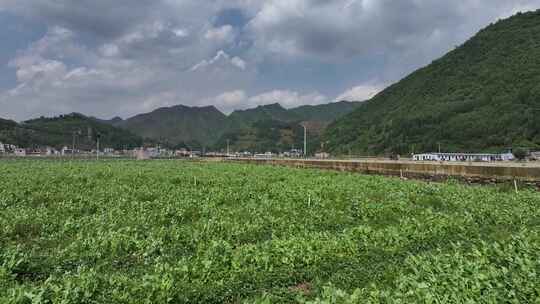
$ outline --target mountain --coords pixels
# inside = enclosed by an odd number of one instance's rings
[[[0,130],[4,130],[11,129],[17,126],[17,123],[14,121],[0,118]]]
[[[303,128],[299,123],[293,122],[288,122],[276,120],[262,120],[256,122],[249,126],[233,131],[225,133],[219,140],[216,145],[217,149],[225,152],[228,140],[230,151],[247,151],[263,153],[270,151],[276,153],[288,151],[293,148],[298,149],[303,149]],[[309,136],[309,145],[311,148],[319,146],[318,137],[314,136]]]
[[[143,114],[124,120],[117,118],[99,121],[123,128],[141,136],[171,147],[182,147],[187,146],[197,150],[206,147],[213,147],[224,148],[226,144],[226,138],[236,138],[248,136],[247,133],[253,135],[253,125],[259,122],[273,122],[256,126],[256,130],[262,130],[264,126],[277,125],[282,122],[286,125],[303,121],[310,121],[314,132],[318,133],[330,122],[355,108],[359,103],[342,102],[328,105],[299,107],[294,109],[286,109],[278,103],[261,106],[251,109],[235,111],[227,116],[214,107],[190,107],[182,105],[161,108],[149,113]],[[254,132],[259,135],[265,132]]]
[[[234,123],[235,128],[229,129],[221,137],[214,147],[219,150],[225,150],[228,140],[231,151],[282,152],[294,149],[303,149],[304,131],[303,125],[308,129],[308,152],[312,153],[320,149],[320,136],[329,123],[340,117],[349,113],[359,106],[361,102],[351,102],[344,101],[335,103],[312,106],[303,106],[287,110],[277,103],[248,110],[233,112],[229,117]]]
[[[278,103],[260,106],[255,108],[246,110],[239,110],[235,111],[228,116],[229,120],[234,123],[232,125],[247,127],[245,126],[250,126],[254,123],[260,121],[266,121],[270,120],[286,122],[290,122],[302,120],[302,117],[298,115],[294,112],[283,107]]]
[[[443,151],[498,151],[513,146],[540,148],[540,11],[517,15],[489,26],[465,43],[429,65],[420,69],[383,91],[351,113],[333,123],[326,131],[324,137],[331,151],[337,154],[347,152],[378,154],[392,152],[404,154],[411,152],[435,151],[440,143]]]
[[[208,145],[214,142],[218,139],[225,127],[229,124],[227,116],[212,106],[204,107],[191,107],[180,105],[176,106],[161,108],[149,113],[138,115],[123,121],[118,122],[116,125],[124,129],[128,130],[145,138],[149,138],[171,146],[182,144],[188,142],[204,145]]]
[[[99,122],[115,126],[117,126],[123,122],[123,119],[120,117],[117,116],[113,118],[108,120],[106,119],[100,119],[95,117],[91,117],[94,119],[98,121]]]
[[[331,122],[351,112],[361,105],[363,102],[357,102],[342,101],[338,102],[319,105],[310,105],[302,106],[289,110],[302,120],[306,121],[310,121]]]
[[[88,150],[94,149],[96,144],[96,135],[99,134],[102,147],[109,147],[117,149],[138,147],[142,145],[142,138],[126,131],[107,124],[101,123],[92,118],[77,113],[73,113],[68,115],[62,115],[58,117],[48,118],[40,118],[26,121],[19,124],[12,121],[0,120],[0,142],[8,143],[27,148],[36,147],[51,146],[59,149],[65,146],[72,147],[74,137],[76,144],[79,149]]]
[[[15,131],[18,124],[14,121],[0,118],[0,143],[8,144],[14,144],[16,136],[14,135],[16,135]]]

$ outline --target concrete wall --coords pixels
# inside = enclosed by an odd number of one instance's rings
[[[501,181],[516,180],[540,184],[540,166],[529,166],[512,163],[493,163],[487,164],[477,163],[465,164],[461,163],[457,164],[447,163],[420,163],[408,161],[348,161],[326,160],[293,160],[273,159],[269,160],[257,159],[236,159],[235,161],[246,163],[289,166],[293,167],[326,169],[373,174],[400,176],[415,178],[420,177],[451,177],[481,179]]]

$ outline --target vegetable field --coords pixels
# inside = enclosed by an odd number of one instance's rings
[[[511,303],[540,302],[540,193],[532,191],[513,192],[503,188],[461,186],[457,183],[432,184],[381,177],[322,171],[232,164],[171,161],[138,162],[128,161],[92,162],[0,161],[0,303],[469,303]]]

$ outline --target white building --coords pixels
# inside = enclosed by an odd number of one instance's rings
[[[426,153],[422,154],[417,154],[413,155],[413,161],[438,161],[461,162],[481,162],[504,161],[509,161],[514,159],[514,155],[511,153],[496,154],[482,153]]]
[[[61,155],[65,156],[66,155],[71,155],[73,154],[73,150],[68,148],[69,147],[63,147],[61,151]]]
[[[0,153],[5,153],[6,151],[6,150],[3,143],[1,141],[0,144]]]
[[[14,152],[16,156],[26,156],[26,150],[21,148],[16,148]]]
[[[256,154],[255,153],[254,158],[261,159],[272,159],[274,155],[274,154],[270,152],[267,152],[263,154],[258,153],[260,154]]]
[[[318,159],[326,159],[330,158],[330,154],[325,152],[318,152],[320,153],[316,153],[315,156]]]

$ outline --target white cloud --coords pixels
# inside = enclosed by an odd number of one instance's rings
[[[191,67],[190,71],[194,72],[199,71],[207,70],[210,68],[224,69],[230,66],[233,66],[241,70],[245,70],[247,65],[245,61],[239,57],[235,57],[231,58],[225,51],[221,50],[220,49],[214,57],[208,60],[205,59]]]
[[[182,38],[185,37],[189,36],[189,31],[185,29],[181,28],[175,28],[177,29],[173,29],[173,33],[177,36]]]
[[[275,103],[279,103],[283,106],[287,108],[291,108],[296,107],[302,105],[315,105],[324,103],[328,101],[327,97],[317,92],[314,92],[306,94],[302,94],[298,92],[286,90],[275,90],[251,97],[249,100],[250,105],[262,105]]]
[[[117,45],[108,43],[110,44],[108,44],[103,45],[100,49],[100,52],[106,57],[113,57],[118,55],[119,53],[119,49]]]
[[[217,28],[212,28],[206,31],[205,35],[204,37],[208,40],[210,40],[217,43],[224,44],[233,42],[235,37],[235,33],[234,28],[230,25],[224,25],[224,26]]]
[[[0,73],[13,73],[0,79],[16,78],[17,84],[5,84],[0,96],[2,115],[22,119],[48,114],[76,111],[104,117],[117,115],[126,116],[155,107],[174,104],[199,105],[215,102],[228,110],[278,102],[287,107],[332,101],[335,95],[339,99],[364,100],[382,88],[377,84],[370,83],[368,79],[377,79],[381,83],[391,83],[463,42],[478,30],[500,17],[505,17],[519,10],[527,10],[540,7],[540,0],[476,0],[472,1],[394,0],[217,0],[213,1],[177,0],[140,1],[124,0],[73,1],[69,0],[0,0],[0,7],[10,14],[49,27],[44,37],[26,43],[27,48],[8,51],[11,69],[0,68]],[[220,18],[220,14],[229,9],[238,10],[243,20]],[[338,95],[344,85],[353,87]],[[125,14],[125,6],[130,6],[130,14]],[[2,47],[10,47],[8,38]]]
[[[233,91],[225,92],[213,98],[207,99],[202,103],[206,104],[210,104],[214,105],[226,113],[229,113],[238,109],[246,109],[258,106],[278,103],[287,108],[292,108],[304,105],[315,105],[325,103],[329,101],[327,97],[317,92],[313,92],[304,94],[298,92],[286,90],[275,90],[262,93],[254,96],[249,96],[244,90],[235,90]]]
[[[61,62],[53,60],[43,60],[43,61],[28,65],[18,65],[16,74],[19,82],[29,82],[38,78],[58,79],[64,76],[66,72],[66,66]]]
[[[336,101],[365,101],[370,99],[384,89],[384,85],[360,85],[352,88],[344,92],[334,99]]]
[[[231,63],[235,66],[241,69],[241,70],[245,70],[246,68],[246,63],[245,61],[238,57],[234,57],[231,59]]]
[[[233,109],[240,106],[248,99],[245,91],[241,90],[236,90],[234,91],[226,92],[222,94],[217,96],[213,99],[211,99],[212,103],[213,104],[221,108],[229,109]]]

